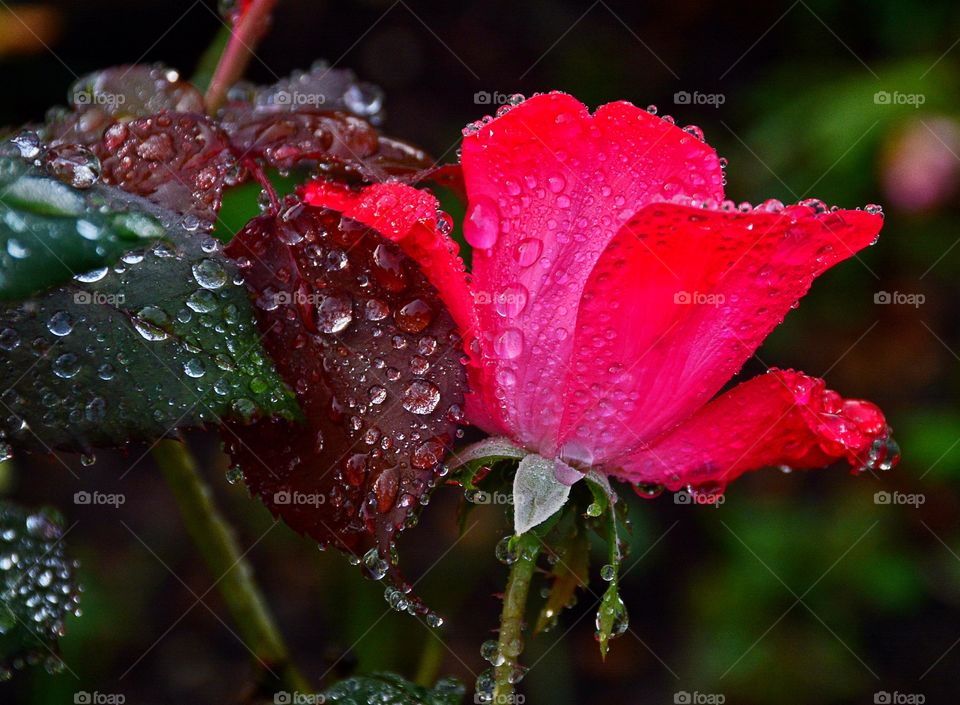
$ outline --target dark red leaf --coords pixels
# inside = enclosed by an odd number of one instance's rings
[[[378,149],[378,135],[369,123],[346,113],[314,111],[258,111],[246,106],[232,106],[223,111],[220,116],[221,125],[229,134],[239,154],[260,159],[277,168],[288,169],[306,161],[360,162],[374,155]]]
[[[44,131],[46,139],[53,144],[66,143],[90,145],[101,138],[105,129],[114,122],[153,115],[162,111],[197,113],[205,113],[203,97],[193,85],[180,79],[177,71],[158,65],[131,65],[114,67],[89,74],[75,82],[69,92],[71,110],[58,110],[49,115]]]
[[[269,419],[248,427],[232,425],[224,429],[225,446],[253,492],[289,525],[322,543],[359,555],[376,546],[381,557],[390,557],[394,535],[408,523],[439,478],[445,454],[456,435],[465,384],[458,330],[432,286],[413,260],[380,233],[333,211],[287,200],[279,217],[264,215],[253,220],[233,239],[226,252],[237,262],[254,297],[264,344],[285,380],[295,389],[306,419],[304,425]]]
[[[381,121],[383,101],[381,90],[370,84],[359,82],[351,71],[331,68],[321,62],[307,72],[296,72],[270,86],[257,87],[242,83],[231,90],[230,101],[220,112],[218,117],[240,154],[252,156],[280,169],[288,169],[305,163],[314,164],[325,176],[340,180],[378,182],[390,177],[411,175],[434,165],[426,153],[413,145],[378,134],[373,126]]]
[[[163,113],[158,115],[112,124],[92,147],[101,161],[103,181],[142,196],[180,213],[194,216],[200,226],[212,227],[216,220],[228,174],[238,165],[230,151],[226,135],[203,115],[178,113]]]
[[[255,86],[245,83],[237,84],[229,97],[233,101],[250,103],[257,110],[276,110],[293,111],[305,109],[313,109],[351,113],[376,125],[382,122],[384,101],[382,91],[375,85],[359,81],[352,70],[331,68],[326,62],[316,62],[309,71],[295,71],[289,76],[267,86]]]

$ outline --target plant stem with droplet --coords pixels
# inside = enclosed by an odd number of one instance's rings
[[[184,443],[172,440],[163,440],[154,447],[153,455],[175,497],[188,532],[216,580],[216,586],[229,609],[243,641],[261,665],[290,690],[305,693],[312,692],[311,686],[291,661],[288,649],[253,578],[252,568],[239,548],[231,528],[215,505],[210,488],[199,475],[194,458]]]
[[[231,29],[231,35],[211,79],[205,95],[208,114],[215,114],[225,100],[229,89],[243,74],[255,47],[265,32],[269,24],[271,13],[278,0],[251,0]]]
[[[495,683],[493,697],[493,703],[511,702],[509,696],[513,694],[515,676],[518,666],[517,659],[523,643],[524,618],[530,585],[536,566],[536,560],[540,547],[537,537],[530,533],[519,536],[516,545],[516,559],[511,565],[507,584],[503,599],[498,642],[498,653],[502,659],[501,663],[494,668]]]

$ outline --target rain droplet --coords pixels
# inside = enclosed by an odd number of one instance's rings
[[[91,187],[99,181],[101,170],[100,161],[94,153],[85,147],[77,145],[63,145],[56,147],[50,148],[44,156],[44,164],[48,172],[57,179],[77,189],[86,189]]]
[[[352,301],[344,295],[328,295],[323,297],[317,308],[317,325],[320,331],[330,334],[339,332],[347,328],[352,320]]]
[[[523,334],[518,328],[509,328],[502,333],[494,342],[494,351],[499,358],[506,360],[514,359],[520,355],[523,349]]]
[[[469,244],[479,249],[489,249],[495,244],[498,238],[499,224],[499,215],[496,204],[488,197],[480,196],[472,202],[467,212],[464,227],[464,233]]]
[[[227,272],[221,264],[211,259],[204,259],[192,265],[192,271],[195,279],[199,285],[205,289],[214,290],[221,288],[227,283],[228,279]]]
[[[437,406],[440,400],[440,391],[437,386],[430,382],[425,380],[416,380],[405,390],[402,405],[406,410],[419,415],[425,415],[431,413]]]
[[[68,335],[73,331],[74,321],[71,315],[65,311],[58,311],[51,316],[47,323],[47,327],[50,332],[59,337],[63,337]]]

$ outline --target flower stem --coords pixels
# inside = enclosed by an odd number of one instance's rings
[[[437,679],[443,659],[443,643],[440,636],[431,631],[426,634],[426,639],[413,681],[419,685],[429,688],[433,687]]]
[[[208,114],[215,114],[225,100],[229,89],[243,74],[255,47],[265,32],[269,24],[271,13],[278,0],[251,0],[237,19],[231,30],[231,35],[222,54],[208,86],[205,97]]]
[[[493,697],[493,703],[511,702],[509,696],[513,694],[519,655],[522,649],[525,612],[530,583],[536,567],[536,560],[540,547],[539,540],[531,533],[518,536],[516,548],[516,559],[511,565],[507,584],[503,599],[498,642],[498,655],[502,658],[502,662],[494,668],[495,683]]]
[[[292,663],[285,643],[254,580],[251,567],[241,552],[230,527],[215,505],[210,489],[198,472],[195,460],[185,444],[174,440],[163,440],[154,447],[153,455],[175,497],[188,532],[217,582],[217,587],[230,612],[244,642],[258,661],[288,689],[304,693],[312,692],[308,682]]]

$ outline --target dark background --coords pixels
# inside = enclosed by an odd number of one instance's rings
[[[955,2],[801,0],[771,3],[676,0],[666,3],[489,0],[484,3],[281,0],[272,31],[258,50],[249,75],[265,83],[323,57],[385,88],[389,130],[451,160],[463,125],[491,110],[474,95],[564,89],[592,106],[622,98],[703,127],[710,143],[729,160],[727,193],[735,200],[820,198],[846,207],[883,202],[888,217],[879,244],[825,274],[741,374],[749,377],[770,364],[827,376],[831,388],[881,404],[904,450],[902,465],[882,478],[851,478],[842,468],[788,475],[770,469],[738,480],[720,508],[677,506],[668,495],[647,503],[631,495],[634,530],[622,591],[632,617],[631,631],[615,642],[605,664],[593,639],[593,611],[604,584],[597,578],[556,629],[531,641],[522,660],[533,667],[521,686],[531,704],[672,703],[678,691],[723,695],[727,703],[872,704],[878,691],[925,697],[927,703],[957,703],[960,630],[960,416],[957,183],[960,173],[960,6]],[[3,470],[2,493],[26,505],[53,504],[66,514],[69,551],[82,562],[84,617],[70,621],[62,647],[68,672],[54,677],[37,668],[0,687],[1,702],[66,703],[80,690],[125,694],[127,703],[232,703],[252,676],[248,652],[231,632],[230,618],[180,523],[176,507],[143,447],[123,453],[103,452],[91,468],[65,455],[78,480],[53,458],[29,458]],[[227,467],[214,435],[190,437],[254,567],[299,664],[317,681],[386,668],[411,676],[430,635],[420,621],[388,611],[380,585],[366,580],[339,555],[320,553],[222,478]],[[189,75],[222,22],[206,2],[90,1],[0,6],[0,125],[39,119],[48,106],[63,102],[74,78],[104,65],[161,60]],[[457,489],[440,490],[417,528],[400,541],[405,568],[429,603],[446,617],[442,671],[472,682],[485,665],[478,648],[495,627],[506,571],[492,551],[509,524],[495,508],[480,508],[470,519],[479,522],[457,545]],[[93,488],[127,497],[120,509],[73,505],[73,492]],[[874,494],[881,491],[921,494],[920,507],[876,504]],[[723,95],[723,105],[675,105],[678,91]],[[878,291],[924,296],[921,305],[875,304]],[[922,106],[877,103],[877,91],[922,97]]]

